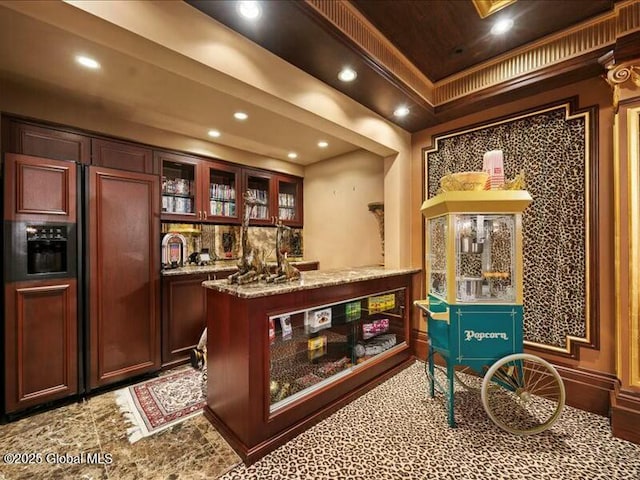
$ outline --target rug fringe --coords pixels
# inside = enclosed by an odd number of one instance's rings
[[[129,443],[133,444],[145,436],[139,421],[136,416],[135,410],[135,406],[127,388],[124,388],[115,392],[116,399],[115,399],[121,413],[124,418],[125,422],[132,426],[127,428],[126,432]]]

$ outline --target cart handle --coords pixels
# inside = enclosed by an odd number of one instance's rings
[[[447,307],[445,312],[434,312],[429,309],[429,300],[416,300],[413,304],[422,310],[433,320],[444,321],[448,324],[450,319],[449,308]]]

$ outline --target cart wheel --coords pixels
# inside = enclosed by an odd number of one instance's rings
[[[565,389],[561,378],[555,368],[543,359],[531,354],[512,354],[497,361],[489,368],[482,382],[481,395],[483,405],[491,420],[501,428],[511,433],[522,435],[529,435],[541,432],[552,426],[558,419],[565,403]]]

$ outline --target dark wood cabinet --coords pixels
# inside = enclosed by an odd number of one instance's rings
[[[202,161],[201,166],[202,190],[204,195],[203,202],[204,220],[215,223],[240,223],[242,217],[241,206],[243,201],[239,198],[240,188],[241,168],[236,166],[218,162]]]
[[[4,325],[5,347],[5,412],[11,413],[36,405],[76,394],[78,390],[78,358],[76,300],[76,279],[61,279],[12,283],[5,286],[5,320]]]
[[[63,161],[9,153],[5,155],[5,174],[4,217],[5,221],[49,221],[74,223],[76,219],[76,167],[73,162]]]
[[[302,227],[303,223],[303,179],[299,177],[280,175],[275,175],[274,179],[275,193],[273,198],[274,206],[277,206],[276,214],[283,224],[295,227]]]
[[[91,138],[91,165],[150,174],[159,174],[160,170],[158,162],[154,161],[153,152],[150,148],[146,148],[141,146],[129,143],[96,138]]]
[[[240,201],[237,197],[240,184],[240,167],[220,162],[211,161],[201,158],[167,152],[157,151],[155,154],[162,166],[162,219],[173,221],[190,221],[220,223],[239,223],[241,218]]]
[[[258,204],[252,213],[250,223],[254,225],[273,225],[278,217],[286,225],[299,227],[303,226],[302,203],[302,178],[274,173],[266,171],[243,168],[243,192],[248,190],[257,198]]]
[[[3,118],[3,151],[7,152],[60,160],[65,160],[88,164],[90,159],[90,137],[76,133],[58,129],[36,125],[27,122],[23,122],[8,118]]]
[[[253,225],[274,225],[276,212],[273,201],[274,188],[274,178],[272,174],[266,171],[247,169],[242,169],[243,181],[243,186],[242,191],[251,193],[255,197],[257,204],[251,213],[250,222]],[[244,201],[242,207],[244,210]]]
[[[206,299],[205,290],[202,286],[202,282],[209,279],[208,274],[198,275],[165,276],[162,280],[163,310],[162,323],[162,366],[167,367],[186,362],[192,349],[196,346],[206,324]]]
[[[237,270],[231,269],[213,273],[203,274],[169,275],[162,277],[162,367],[167,368],[178,364],[185,363],[189,360],[190,351],[196,346],[206,325],[206,292],[201,283],[206,280],[223,279]]]
[[[89,280],[92,287],[90,291],[90,363],[89,382],[92,389],[160,368],[160,267],[159,248],[160,244],[159,177],[92,166],[89,173]]]

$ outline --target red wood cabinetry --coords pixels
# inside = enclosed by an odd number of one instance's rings
[[[254,225],[273,225],[278,217],[285,225],[301,227],[303,223],[302,204],[303,178],[291,176],[265,171],[250,169],[243,169],[243,192],[249,189],[255,196],[259,203],[254,209],[250,223]]]
[[[95,388],[160,368],[160,311],[159,204],[159,177],[151,175],[132,173],[92,166],[89,177],[89,278],[91,286],[90,295],[90,387]]]
[[[53,159],[74,161],[80,163],[88,164],[90,157],[90,137],[76,133],[58,129],[40,126],[29,123],[3,118],[3,151]]]
[[[76,287],[76,279],[62,279],[37,282],[32,281],[7,284],[5,288],[5,412],[10,413],[53,400],[69,396],[77,393],[78,348],[77,344]]]
[[[251,213],[250,223],[254,225],[273,225],[274,223],[276,212],[273,201],[274,188],[274,178],[272,174],[266,171],[247,169],[243,169],[242,173],[243,177],[243,193],[248,191],[255,197],[257,204]]]
[[[207,274],[201,275],[164,276],[162,280],[163,300],[162,330],[162,366],[166,367],[185,362],[189,357],[189,353],[197,344],[206,324],[206,293],[201,283],[210,278]]]
[[[274,206],[278,208],[274,212],[285,225],[301,227],[303,223],[303,180],[299,177],[280,175],[275,175],[274,179],[275,193],[273,198]]]
[[[143,173],[156,174],[160,174],[159,162],[154,161],[153,152],[150,148],[146,148],[141,146],[129,143],[103,139],[91,138],[92,160],[92,165],[118,169]]]
[[[196,157],[166,152],[156,152],[156,156],[160,160],[162,167],[162,219],[173,221],[189,221],[227,223],[238,223],[240,219],[240,212],[237,194],[239,190],[240,174],[240,168],[220,162],[209,161]]]
[[[76,221],[76,168],[73,162],[61,161],[16,154],[5,154],[6,170],[4,219],[10,221],[26,220],[33,221],[52,221],[72,223]]]

